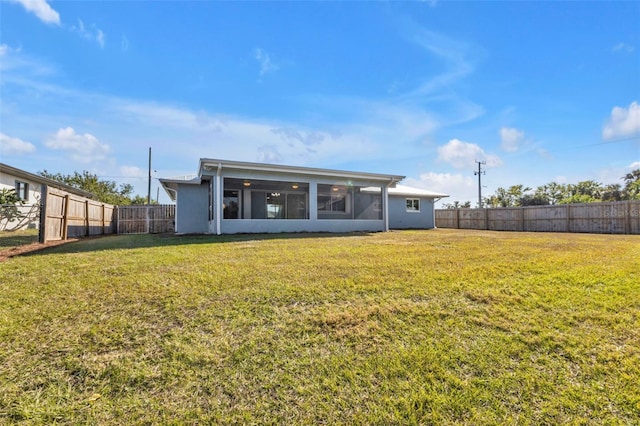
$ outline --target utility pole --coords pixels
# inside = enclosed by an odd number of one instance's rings
[[[151,205],[151,147],[149,147],[148,172],[148,188],[147,205]]]
[[[478,160],[474,161],[478,164],[478,170],[474,171],[474,175],[478,175],[478,207],[481,208],[483,207],[482,202],[481,179],[481,175],[486,174],[486,172],[482,170],[482,165],[486,165],[486,161],[476,161]]]

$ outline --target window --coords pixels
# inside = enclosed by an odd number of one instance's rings
[[[223,194],[223,219],[239,219],[240,215],[239,214],[239,191],[229,191],[225,190]]]
[[[15,180],[15,190],[19,198],[24,201],[28,201],[29,197],[29,184],[25,182]]]
[[[350,194],[346,186],[318,184],[317,206],[319,212],[344,213],[350,213]]]
[[[414,198],[407,198],[406,201],[406,211],[409,212],[420,212],[420,199]]]
[[[308,219],[308,195],[309,187],[308,183],[300,182],[277,181],[236,178],[224,178],[224,219]]]

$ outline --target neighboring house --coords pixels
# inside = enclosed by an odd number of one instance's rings
[[[62,190],[72,194],[88,198],[94,198],[93,194],[70,186],[63,183],[21,170],[5,164],[0,163],[0,189],[14,189],[23,202],[23,206],[18,207],[22,214],[28,216],[24,220],[16,221],[16,220],[6,223],[0,219],[0,228],[10,230],[37,227],[39,222],[39,207],[42,200],[42,191],[47,186]]]
[[[197,176],[191,180],[177,179],[160,179],[162,186],[176,204],[176,233],[206,233],[221,234],[287,232],[328,232],[383,231],[390,229],[396,218],[398,227],[434,228],[433,200],[446,195],[423,192],[417,194],[413,188],[409,198],[405,196],[408,190],[390,194],[405,176],[368,173],[211,159],[201,159]],[[406,209],[396,207],[402,201]],[[397,218],[391,212],[398,210]],[[411,209],[407,207],[410,199]]]

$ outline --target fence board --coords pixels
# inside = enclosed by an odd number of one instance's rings
[[[452,209],[436,210],[436,226],[442,228],[473,229],[483,229],[507,231],[554,232],[598,233],[617,234],[640,234],[640,200],[614,202],[541,206],[532,206],[513,208],[468,209]]]
[[[67,193],[61,190],[43,186],[44,207],[41,212],[43,223],[40,240],[43,242],[95,235],[110,234],[115,233],[114,206]]]
[[[148,206],[144,205],[142,206],[119,206],[117,209],[117,230],[118,234],[164,233],[175,231],[175,205],[152,205]]]

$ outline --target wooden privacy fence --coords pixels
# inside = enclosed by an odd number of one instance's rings
[[[160,233],[170,232],[174,232],[175,228],[175,205],[134,205],[130,206],[119,206],[117,210],[117,234],[123,234]]]
[[[42,205],[40,219],[40,242],[44,243],[50,241],[96,235],[111,234],[115,232],[115,206],[86,198],[43,185],[41,201]]]
[[[435,211],[436,226],[442,228],[470,229],[508,231],[559,232],[584,233],[633,234],[640,234],[640,201],[621,201],[616,202],[517,207],[509,208],[467,209],[441,209]]]

